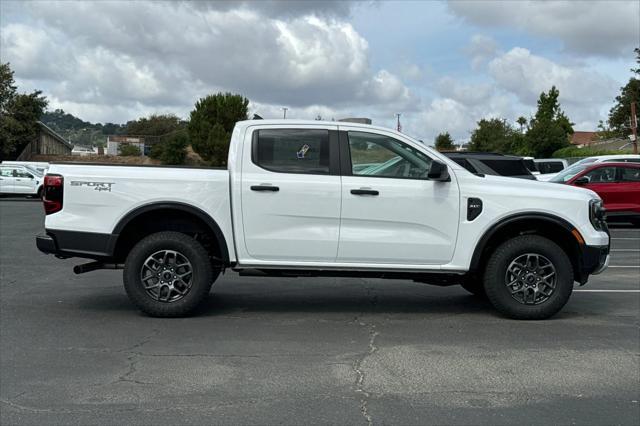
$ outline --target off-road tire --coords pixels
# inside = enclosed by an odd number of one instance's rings
[[[189,315],[206,297],[210,290],[212,284],[221,272],[213,267],[209,255],[202,245],[193,238],[183,233],[166,231],[152,234],[144,238],[133,247],[126,259],[123,276],[125,291],[132,302],[141,310],[150,316],[159,317],[177,317]],[[190,290],[181,299],[170,302],[158,301],[151,297],[145,289],[141,277],[141,271],[144,263],[152,254],[164,250],[174,250],[178,252],[188,260],[193,271]]]
[[[490,257],[485,270],[484,279],[484,286],[488,299],[497,310],[504,315],[513,319],[534,320],[546,319],[558,313],[568,301],[573,289],[574,278],[572,265],[567,255],[562,248],[552,241],[541,236],[533,235],[526,235],[513,238],[500,245]],[[556,273],[556,286],[548,299],[538,304],[524,304],[512,297],[505,281],[507,270],[512,261],[527,253],[536,253],[545,257],[554,265]]]

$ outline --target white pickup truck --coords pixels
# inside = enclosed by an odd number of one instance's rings
[[[521,319],[544,319],[556,314],[569,299],[575,282],[585,284],[589,276],[605,270],[609,257],[609,237],[601,201],[594,192],[576,187],[493,176],[475,175],[415,139],[388,129],[355,123],[282,120],[251,120],[237,123],[231,137],[227,169],[69,164],[52,164],[45,180],[46,235],[37,236],[37,248],[60,257],[85,257],[94,261],[74,268],[76,274],[104,268],[124,270],[124,287],[133,303],[152,316],[181,316],[190,313],[205,298],[217,276],[228,268],[242,275],[287,277],[336,276],[407,279],[438,285],[460,284],[471,293],[487,298],[505,316]]]

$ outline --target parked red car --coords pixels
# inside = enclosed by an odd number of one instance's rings
[[[565,169],[553,178],[551,182],[563,183],[590,189],[597,193],[602,199],[607,212],[607,220],[627,220],[640,227],[640,164],[627,162],[623,163],[617,162],[613,163],[603,162],[578,165]]]

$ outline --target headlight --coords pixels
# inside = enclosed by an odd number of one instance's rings
[[[589,217],[594,229],[599,230],[606,230],[605,215],[606,210],[603,206],[602,201],[598,199],[590,199]]]

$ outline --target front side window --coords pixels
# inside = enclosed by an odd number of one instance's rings
[[[25,171],[21,169],[18,169],[14,170],[14,176],[20,178],[33,178],[33,176]]]
[[[588,164],[584,164],[580,165],[578,164],[574,164],[556,175],[556,176],[549,181],[563,183],[568,181],[580,173],[588,167]]]
[[[589,179],[589,183],[611,183],[616,182],[616,167],[602,167],[592,170],[584,175]]]
[[[262,129],[257,131],[257,135],[253,142],[253,162],[263,168],[271,171],[283,173],[330,174],[329,131],[320,129]]]
[[[395,178],[418,179],[427,179],[428,172],[432,161],[428,156],[406,144],[390,137],[377,134],[361,132],[348,132],[349,149],[351,158],[352,172],[353,176],[369,176]]]
[[[620,177],[620,181],[623,182],[640,182],[640,168],[637,168],[625,167],[623,168],[619,168],[621,174]]]

